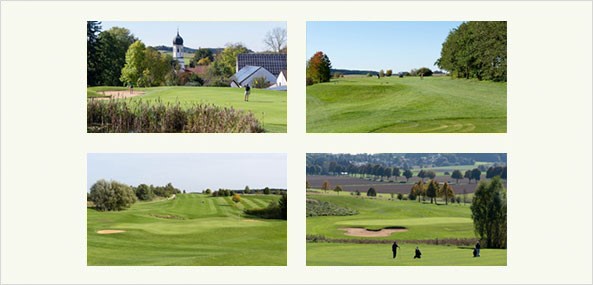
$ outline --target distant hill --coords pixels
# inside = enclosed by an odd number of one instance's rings
[[[155,49],[159,51],[167,52],[171,52],[172,51],[172,47],[170,46],[158,45],[160,46],[154,46]],[[198,50],[196,49],[185,47],[184,45],[183,52],[187,54],[192,54],[196,52]],[[216,54],[222,51],[225,48],[205,48],[211,50],[213,54]]]
[[[339,72],[345,75],[366,75],[369,73],[373,75],[379,74],[378,73],[377,71],[363,70],[357,70],[339,69],[331,69],[331,73]]]

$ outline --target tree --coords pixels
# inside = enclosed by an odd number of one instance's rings
[[[501,177],[503,173],[504,169],[502,166],[492,166],[494,167],[489,167],[486,172],[486,178],[489,179],[494,177],[497,176]]]
[[[236,61],[238,54],[248,53],[250,51],[241,43],[230,43],[226,45],[224,50],[217,54],[214,61],[210,66],[208,70],[211,76],[217,77],[218,76],[227,79],[231,77],[235,72],[236,66]]]
[[[339,185],[337,185],[334,189],[335,192],[339,195],[340,192],[343,191],[342,187]]]
[[[318,51],[308,60],[307,64],[306,73],[306,77],[310,80],[312,84],[322,83],[325,82],[329,82],[331,77],[331,62],[326,54],[320,51]]]
[[[474,168],[471,172],[471,178],[476,181],[476,183],[480,180],[481,176],[481,172],[478,168]]]
[[[433,72],[428,68],[426,67],[422,67],[416,70],[415,71],[416,75],[419,76],[432,76]]]
[[[330,185],[328,181],[327,180],[323,182],[321,189],[325,191],[323,192],[325,192],[330,189]]]
[[[440,189],[439,188],[438,196],[443,197],[446,203],[447,205],[448,203],[449,198],[453,198],[455,194],[453,189],[446,181]]]
[[[137,40],[128,29],[120,27],[112,27],[111,29],[101,32],[98,38],[99,47],[97,51],[100,60],[99,65],[100,71],[99,69],[98,85],[113,86],[121,86],[120,78],[122,69],[126,62],[126,53],[130,45]]]
[[[367,194],[368,197],[376,197],[377,195],[376,190],[372,187],[368,189]]]
[[[286,49],[287,38],[287,34],[286,29],[278,27],[276,27],[267,33],[263,40],[265,45],[272,51],[276,53],[281,53],[281,52],[285,47]]]
[[[490,248],[506,248],[507,236],[507,202],[506,191],[499,177],[495,177],[489,182],[481,181],[477,188],[470,208],[472,212],[472,217],[474,224],[474,230],[481,240],[485,241],[485,247]]]
[[[453,78],[476,78],[480,80],[507,81],[507,25],[506,21],[469,21],[461,24],[458,28],[454,29],[450,32],[442,46],[441,53],[441,57],[434,63],[442,69],[448,70]]]
[[[145,60],[145,55],[144,51],[146,47],[142,42],[138,40],[133,43],[128,49],[126,53],[126,63],[122,69],[120,79],[125,85],[135,84],[136,86],[138,81],[141,77],[143,73]]]
[[[214,56],[212,52],[212,50],[205,48],[198,48],[195,52],[193,58],[192,56],[191,62],[193,62],[198,65],[208,65],[214,60]]]
[[[409,181],[409,177],[410,179],[413,175],[413,172],[409,169],[405,169],[403,173],[403,175],[406,179],[406,183],[407,182]]]
[[[382,68],[379,72],[379,77],[384,77],[385,75],[385,73],[383,69]]]
[[[464,175],[464,178],[466,178],[470,181],[467,183],[471,183],[472,177],[472,172],[471,170],[467,170]]]
[[[417,197],[424,196],[426,192],[424,184],[422,180],[420,180],[412,186],[409,196],[410,199],[413,200]],[[420,199],[417,200],[420,202]]]
[[[427,174],[425,170],[422,169],[418,172],[417,177],[421,178],[422,182],[424,178],[427,177]]]
[[[99,71],[100,57],[98,53],[99,47],[98,35],[101,29],[101,21],[87,21],[87,86],[93,86],[98,85],[99,77]]]
[[[439,190],[439,183],[434,180],[430,180],[428,183],[426,190],[426,196],[430,198],[430,202],[432,205],[433,201],[434,201],[436,205],[436,200],[437,194]]]
[[[119,211],[130,207],[137,199],[135,194],[131,187],[122,183],[115,181],[108,181],[101,179],[91,186],[90,193],[90,200],[94,203],[95,207],[98,211]]]
[[[287,218],[287,205],[288,207],[287,198],[287,194],[282,192],[280,200],[278,202],[279,210],[280,214],[280,218],[286,220]]]
[[[204,192],[204,194],[209,195],[212,193],[212,190],[208,188],[208,190],[207,188]]]
[[[461,171],[457,170],[454,170],[451,175],[452,180],[453,179],[456,179],[456,184],[458,184],[459,179],[463,179],[463,175],[462,175]]]
[[[270,189],[267,187],[266,186],[263,190],[263,194],[268,195],[270,194]]]
[[[397,195],[397,199],[401,201],[403,198],[403,194],[402,193],[398,193]]]
[[[238,203],[241,201],[241,196],[238,194],[233,194],[231,199],[232,199],[233,202]]]
[[[435,179],[436,175],[436,173],[434,171],[430,170],[429,170],[425,172],[425,176],[430,179]]]
[[[390,77],[392,76],[393,71],[391,69],[387,69],[385,73],[385,76]]]
[[[251,192],[250,188],[248,187],[250,186],[245,186],[244,190],[244,194],[250,194]]]
[[[398,177],[400,177],[401,176],[400,169],[396,167],[394,167],[393,170],[392,174],[395,178],[396,183],[398,181]]]
[[[153,191],[148,185],[144,184],[140,184],[135,190],[136,197],[140,200],[144,201],[148,201],[153,199],[154,197],[154,193]]]

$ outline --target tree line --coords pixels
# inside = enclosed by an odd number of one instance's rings
[[[170,183],[164,186],[157,186],[141,184],[136,187],[124,184],[114,180],[108,181],[104,179],[100,179],[91,186],[90,191],[87,195],[87,201],[93,202],[94,207],[99,211],[120,211],[128,208],[138,200],[149,201],[157,197],[168,198],[175,194],[183,193],[181,190],[176,188]]]
[[[164,86],[207,86],[228,87],[230,83],[230,78],[234,75],[236,67],[236,59],[238,54],[253,52],[241,43],[229,43],[218,53],[213,53],[213,49],[200,48],[196,50],[190,61],[189,67],[202,66],[207,67],[203,78],[192,72],[179,72],[180,64],[168,53],[163,53],[153,47],[147,47],[142,41],[138,39],[126,28],[114,27],[103,32],[100,21],[87,21],[87,86],[128,86],[141,87]],[[263,42],[271,49],[267,52],[286,53],[286,29],[276,28],[267,33]]]

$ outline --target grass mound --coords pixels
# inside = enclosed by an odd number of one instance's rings
[[[307,199],[306,204],[306,214],[308,217],[317,216],[347,216],[354,215],[358,214],[358,211],[345,207],[341,207],[329,202],[315,200],[313,199]]]

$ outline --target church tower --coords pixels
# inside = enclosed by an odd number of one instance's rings
[[[173,40],[173,58],[179,62],[180,68],[181,71],[185,70],[184,60],[183,53],[183,40],[181,36],[179,34],[179,30],[177,30],[177,34],[176,36]]]

